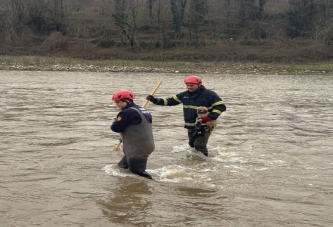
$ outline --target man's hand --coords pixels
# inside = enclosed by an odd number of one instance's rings
[[[212,130],[216,127],[217,123],[217,120],[210,120],[212,121],[208,121],[206,124],[209,129]]]
[[[159,100],[156,98],[152,95],[148,95],[146,98],[146,100],[150,100],[148,101],[155,103]]]

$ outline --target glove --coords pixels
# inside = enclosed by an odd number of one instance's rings
[[[121,144],[123,141],[123,140],[120,136],[118,139]]]
[[[159,100],[156,98],[152,95],[148,95],[146,98],[146,100],[150,100],[148,101],[155,103]]]

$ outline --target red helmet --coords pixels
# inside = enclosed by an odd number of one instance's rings
[[[184,81],[185,84],[189,83],[196,84],[202,83],[202,79],[198,76],[192,75],[190,76],[188,76]]]
[[[116,92],[115,92],[113,96],[112,95],[112,100],[118,102],[116,101],[120,101],[124,99],[128,99],[133,100],[135,99],[135,95],[131,91],[127,90],[120,90]]]

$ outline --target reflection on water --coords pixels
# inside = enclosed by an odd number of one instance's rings
[[[209,143],[210,157],[205,157],[188,147],[186,131],[183,127],[182,106],[166,107],[150,105],[149,109],[153,115],[153,126],[156,149],[149,159],[147,171],[154,177],[153,181],[134,176],[129,172],[118,169],[117,164],[123,154],[111,150],[118,142],[118,134],[110,132],[109,125],[119,110],[110,100],[111,95],[118,89],[131,89],[137,96],[137,104],[144,104],[145,98],[160,79],[164,82],[157,92],[156,97],[169,97],[184,90],[183,79],[186,75],[174,74],[39,72],[1,71],[0,108],[0,219],[3,226],[210,226],[330,226],[333,221],[332,214],[333,160],[331,149],[333,145],[332,78],[328,76],[207,75],[202,75],[204,84],[218,93],[228,106],[227,112],[222,115]]]
[[[148,198],[152,195],[151,189],[144,180],[134,180],[130,178],[119,178],[114,184],[111,188],[113,188],[112,192],[106,200],[101,200],[96,203],[101,207],[101,209],[104,215],[109,218],[111,223],[122,224],[124,225],[133,224],[133,226],[149,226],[153,223],[150,215],[153,211],[152,210],[152,204]]]

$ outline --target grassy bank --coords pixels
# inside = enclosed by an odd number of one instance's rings
[[[315,75],[322,74],[333,75],[333,61],[314,63],[301,64],[297,63],[268,63],[246,62],[192,62],[170,61],[132,60],[89,60],[66,57],[23,56],[0,56],[0,70],[31,70],[54,71],[90,71],[113,72],[161,72],[172,73],[176,72],[183,73],[195,73],[199,74],[208,73],[233,74],[271,74],[284,75],[282,74]]]

